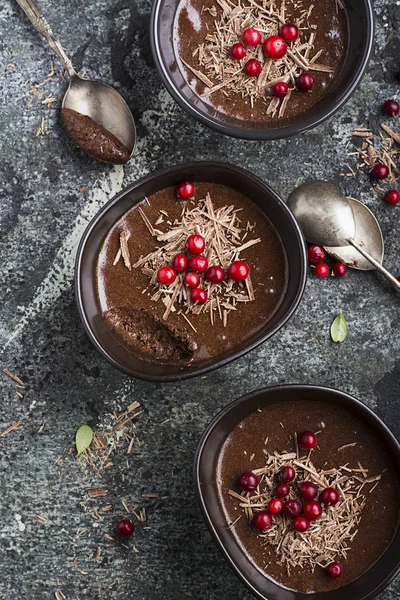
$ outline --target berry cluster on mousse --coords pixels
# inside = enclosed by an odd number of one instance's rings
[[[235,43],[231,48],[231,55],[234,60],[243,60],[246,56],[246,46],[251,47],[258,47],[262,43],[263,50],[267,59],[276,60],[283,59],[287,54],[290,43],[298,40],[299,36],[299,28],[296,24],[290,23],[285,23],[280,29],[279,35],[270,35],[262,42],[262,33],[255,28],[250,27],[245,29],[242,33],[242,42]],[[308,72],[303,72],[296,78],[296,85],[298,90],[304,92],[311,91],[314,86],[314,77]],[[244,73],[250,77],[259,77],[263,67],[261,62],[256,58],[250,58],[243,66]],[[274,82],[271,88],[272,95],[279,98],[285,98],[289,91],[289,86],[286,80]],[[284,77],[290,81],[290,77]]]
[[[321,246],[315,244],[309,245],[308,252],[307,251],[309,261],[313,267],[313,271],[315,276],[321,279],[331,276],[335,276],[342,279],[347,273],[347,268],[345,264],[340,262],[335,262],[333,265],[332,270],[326,262],[327,255],[325,249]]]
[[[255,300],[249,264],[240,258],[241,252],[252,246],[261,242],[260,238],[251,238],[250,232],[256,224],[242,224],[237,215],[240,210],[230,206],[215,207],[209,194],[203,199],[195,200],[196,186],[192,181],[182,181],[174,189],[179,200],[185,201],[180,217],[167,223],[170,228],[166,231],[161,231],[151,224],[143,213],[139,211],[147,227],[158,242],[167,242],[133,264],[133,268],[141,267],[143,273],[150,277],[150,284],[158,286],[158,292],[149,295],[154,302],[161,300],[167,307],[163,317],[166,321],[171,311],[177,310],[176,305],[180,305],[186,316],[188,312],[195,314],[202,312],[210,312],[211,325],[216,314],[225,324],[230,310],[238,310],[239,303],[246,303]],[[163,217],[156,220],[155,225],[163,221]]]
[[[312,452],[317,451],[317,435],[311,431],[305,431],[294,436],[296,452],[264,452],[267,463],[265,467],[242,473],[236,481],[236,490],[229,490],[229,494],[234,500],[239,500],[241,507],[261,541],[276,548],[278,564],[285,564],[288,572],[295,566],[303,569],[309,567],[312,573],[317,568],[323,568],[330,578],[340,578],[343,573],[342,559],[346,561],[350,543],[354,539],[366,499],[362,491],[367,482],[377,486],[381,475],[362,480],[355,475],[361,467],[359,462],[354,472],[349,466],[317,470],[312,461]],[[285,552],[281,543],[283,538],[289,552]],[[337,450],[349,447],[345,445]]]

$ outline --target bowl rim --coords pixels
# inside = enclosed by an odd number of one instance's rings
[[[228,364],[250,352],[265,342],[279,331],[289,320],[297,309],[303,296],[307,280],[308,267],[306,246],[304,238],[296,219],[283,199],[262,179],[248,170],[228,162],[210,161],[196,161],[188,163],[180,163],[147,174],[126,187],[108,201],[92,219],[86,228],[80,240],[76,255],[74,273],[74,280],[75,298],[79,315],[86,333],[92,343],[103,356],[115,367],[126,374],[145,381],[162,382],[174,382],[204,375]],[[302,269],[300,276],[300,284],[294,297],[289,310],[278,323],[258,340],[251,342],[244,349],[236,351],[210,365],[204,367],[188,369],[172,375],[144,375],[139,369],[126,369],[110,356],[105,347],[100,343],[92,330],[84,309],[83,292],[81,283],[82,261],[87,242],[92,232],[99,224],[108,211],[121,199],[133,190],[156,177],[172,173],[178,173],[197,168],[218,168],[230,172],[235,171],[245,178],[264,188],[266,193],[277,202],[290,221],[299,246]]]
[[[195,496],[206,524],[219,550],[235,574],[254,596],[261,600],[268,600],[268,598],[257,590],[247,578],[229,554],[222,542],[210,516],[203,494],[200,478],[200,468],[203,452],[209,437],[218,423],[228,414],[247,401],[263,394],[276,392],[281,390],[307,392],[311,390],[323,393],[331,393],[343,399],[348,406],[357,407],[363,415],[368,416],[377,426],[388,442],[387,446],[391,445],[400,460],[400,443],[383,420],[371,409],[367,405],[348,393],[328,386],[301,384],[285,384],[263,387],[253,391],[232,401],[218,412],[207,426],[200,439],[195,453],[193,465],[193,475]],[[391,572],[372,589],[368,590],[365,595],[361,596],[356,600],[372,600],[389,585],[400,571],[400,557],[396,566]],[[390,549],[390,545],[377,562],[381,560],[385,553]],[[307,594],[310,600],[314,598],[314,594]],[[329,592],[323,592],[328,599]],[[298,594],[294,592],[294,600]],[[333,591],[338,592],[341,588]]]
[[[308,118],[305,122],[274,129],[248,129],[244,127],[229,126],[198,111],[184,96],[174,82],[167,69],[162,56],[162,52],[158,37],[158,25],[160,17],[160,8],[163,0],[154,0],[150,18],[150,43],[154,62],[158,71],[163,84],[174,99],[184,110],[201,123],[227,136],[250,140],[275,140],[288,138],[305,132],[316,127],[334,115],[352,96],[360,83],[367,68],[373,48],[375,27],[372,0],[361,0],[365,6],[367,17],[367,30],[365,34],[365,44],[360,62],[349,83],[338,97],[332,106],[325,109],[316,115]]]

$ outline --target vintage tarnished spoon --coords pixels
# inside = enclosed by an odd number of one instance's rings
[[[400,291],[400,282],[371,255],[371,245],[375,232],[373,232],[362,241],[362,245],[354,240],[356,224],[351,204],[338,186],[325,181],[311,181],[303,184],[294,190],[288,199],[288,205],[297,219],[307,241],[329,247],[341,247],[351,245],[375,267],[396,289]]]
[[[85,79],[77,75],[71,62],[60,43],[54,35],[45,17],[34,0],[16,0],[39,33],[43,35],[69,75],[70,82],[62,103],[62,108],[70,109],[88,117],[96,124],[102,127],[114,136],[127,150],[130,158],[134,150],[136,142],[136,130],[134,121],[131,111],[122,96],[112,87],[100,81]]]

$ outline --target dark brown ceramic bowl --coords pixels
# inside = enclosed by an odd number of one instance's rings
[[[203,162],[171,167],[145,177],[124,190],[106,204],[90,223],[83,236],[78,249],[75,270],[75,288],[79,313],[88,336],[99,351],[115,366],[130,375],[150,381],[172,381],[199,375],[226,364],[258,346],[277,332],[287,321],[296,309],[304,291],[307,269],[306,251],[302,235],[295,219],[286,205],[275,192],[260,179],[246,170],[224,163]],[[111,335],[102,317],[97,299],[95,276],[96,265],[99,252],[105,237],[114,224],[130,209],[145,197],[171,186],[176,186],[181,180],[187,180],[224,184],[229,187],[240,192],[256,204],[276,228],[284,247],[287,258],[288,280],[287,290],[279,308],[261,330],[235,348],[215,358],[196,363],[193,367],[186,367],[147,362],[125,350]]]
[[[374,24],[371,0],[343,0],[347,10],[349,29],[349,45],[347,57],[343,68],[338,78],[326,96],[308,110],[292,118],[282,119],[275,123],[263,123],[243,120],[232,117],[216,110],[202,99],[188,84],[177,61],[174,34],[175,15],[179,4],[178,0],[154,0],[151,19],[150,34],[153,56],[162,80],[168,91],[181,106],[191,115],[206,125],[226,135],[247,139],[258,140],[262,139],[267,140],[280,139],[299,134],[317,126],[331,116],[348,101],[360,82],[368,64],[374,37]]]
[[[219,453],[228,435],[248,415],[271,404],[305,400],[315,400],[339,406],[352,413],[375,433],[392,458],[400,481],[400,445],[387,427],[370,409],[350,395],[330,388],[298,385],[289,385],[262,389],[249,394],[231,403],[216,416],[207,428],[198,446],[194,466],[194,476],[195,488],[202,512],[214,538],[228,563],[243,582],[257,598],[264,600],[369,600],[373,598],[387,586],[400,570],[400,529],[398,529],[394,540],[382,557],[359,579],[339,589],[329,592],[310,594],[296,593],[283,588],[262,574],[249,560],[240,548],[228,527],[219,501],[215,475]]]

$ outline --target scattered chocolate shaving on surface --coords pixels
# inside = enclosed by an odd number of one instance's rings
[[[86,490],[89,497],[103,497],[107,495],[108,491],[107,489],[101,488],[89,488]]]
[[[22,387],[25,387],[25,385],[19,377],[13,374],[6,368],[4,368],[3,371],[5,375],[6,375]]]
[[[374,490],[382,475],[368,477],[368,470],[360,466],[354,469],[347,466],[318,471],[308,456],[298,459],[298,446],[295,452],[278,454],[274,452],[266,456],[266,467],[251,470],[261,479],[258,488],[253,492],[243,492],[239,494],[232,490],[227,493],[237,502],[249,521],[258,510],[265,510],[272,496],[272,491],[276,483],[276,475],[283,466],[294,465],[298,468],[296,482],[306,480],[315,483],[319,488],[334,487],[341,493],[341,501],[334,507],[325,506],[322,516],[317,520],[312,522],[306,533],[297,532],[292,528],[290,520],[283,516],[274,520],[271,529],[259,536],[261,544],[271,545],[275,548],[278,563],[284,565],[289,575],[291,568],[310,566],[312,573],[318,565],[323,568],[340,557],[346,559],[350,546],[357,534],[363,508],[366,502],[365,486],[375,483]],[[295,492],[296,488],[292,486],[290,498],[300,498]],[[355,442],[341,447],[354,447]],[[355,474],[360,472],[366,477],[359,477]]]
[[[19,420],[17,421],[6,429],[0,434],[0,437],[4,437],[17,428],[22,424],[22,420]]]
[[[124,263],[130,272],[132,268],[131,266],[130,255],[128,244],[128,238],[127,234],[124,231],[120,233],[120,248]]]

